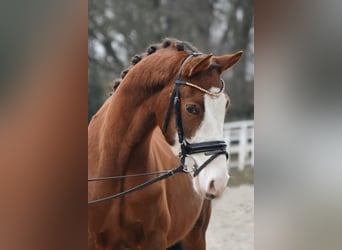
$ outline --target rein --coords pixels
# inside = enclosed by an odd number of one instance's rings
[[[172,109],[175,108],[176,118],[176,123],[178,138],[181,147],[181,151],[179,154],[181,165],[173,169],[166,171],[154,172],[132,175],[123,176],[103,177],[88,179],[88,181],[99,181],[117,179],[150,175],[155,174],[163,174],[125,191],[109,196],[88,202],[88,205],[92,205],[117,198],[138,190],[169,177],[179,172],[188,173],[193,172],[193,177],[195,177],[212,161],[220,155],[225,154],[227,161],[229,156],[226,150],[227,145],[225,141],[210,141],[195,143],[190,143],[185,140],[183,130],[181,112],[181,102],[180,104],[181,97],[179,91],[180,85],[192,87],[211,96],[218,97],[224,90],[225,85],[223,80],[221,79],[222,86],[218,92],[214,92],[204,89],[199,86],[189,82],[182,80],[182,73],[185,63],[192,57],[200,55],[199,53],[192,53],[186,57],[182,63],[178,73],[178,77],[175,83],[163,124],[163,128],[162,129],[165,135],[167,129],[171,114]],[[189,170],[185,165],[185,158],[197,153],[205,153],[205,155],[211,155],[200,167],[195,164],[194,168]]]
[[[121,179],[134,177],[138,177],[151,175],[167,173],[169,171],[159,171],[155,172],[152,172],[137,174],[121,176],[117,176],[105,177],[92,178],[88,179],[89,182],[96,181],[101,181],[117,179]]]
[[[136,191],[152,184],[156,182],[160,181],[169,177],[179,172],[184,172],[184,168],[183,165],[178,166],[178,167],[168,171],[164,174],[154,178],[148,181],[134,187],[125,191],[121,192],[111,196],[106,197],[88,202],[88,205],[92,205],[100,203],[106,201],[114,199],[132,192]]]

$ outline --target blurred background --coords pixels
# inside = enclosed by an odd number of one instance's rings
[[[129,58],[142,51],[151,43],[158,42],[167,35],[190,41],[205,53],[224,49],[223,53],[230,53],[245,47],[234,42],[242,31],[252,40],[254,21],[251,26],[231,26],[242,13],[245,21],[246,12],[237,11],[230,8],[245,9],[246,1],[114,1],[83,1],[22,0],[22,1],[0,1],[0,59],[1,63],[0,76],[0,167],[2,178],[0,185],[1,202],[0,211],[0,249],[87,249],[87,121],[89,117],[87,101],[87,89],[91,97],[97,90],[99,98],[90,99],[101,104],[111,90],[111,82],[128,64]],[[342,140],[341,65],[342,51],[341,14],[342,2],[334,0],[320,1],[261,1],[253,3],[256,17],[255,48],[257,52],[255,69],[256,147],[255,159],[257,168],[255,175],[255,249],[298,249],[303,250],[342,249],[342,180],[341,156]],[[250,194],[250,190],[242,186],[241,192],[226,192],[232,198],[223,201],[236,215],[235,222],[230,219],[222,220],[224,214],[213,212],[232,230],[224,237],[235,244],[229,249],[253,249],[253,243],[246,239],[254,229],[251,208],[254,201],[250,195],[245,209],[241,210],[239,199],[246,200],[243,194]],[[103,39],[113,32],[120,34],[131,47],[126,53],[124,65],[111,62],[103,44]],[[238,81],[228,80],[228,89],[234,104],[227,118],[233,120],[233,110],[243,95],[234,94],[232,88]],[[136,30],[119,28],[131,20],[135,20]],[[193,40],[197,31],[207,30],[206,25],[213,27],[210,32]],[[108,27],[108,31],[97,31],[98,39],[91,34],[95,24],[102,28]],[[249,227],[236,230],[238,222]],[[208,7],[205,17],[202,13],[203,3]],[[249,247],[241,247],[236,242],[247,242]],[[217,235],[218,229],[213,225],[212,237]],[[101,65],[111,65],[109,70],[105,71]],[[88,106],[94,113],[97,108],[92,104]],[[216,32],[226,37],[211,37]],[[148,29],[139,28],[148,21]],[[95,68],[89,57],[96,59]],[[246,60],[250,56],[246,52],[242,60]],[[241,60],[234,70],[245,63]],[[151,36],[154,32],[160,34],[155,38]],[[246,224],[239,217],[250,221]],[[225,74],[226,81],[231,74]],[[252,46],[249,53],[254,54]],[[201,22],[204,26],[197,27]]]
[[[226,118],[229,121],[254,118],[254,111],[253,96],[254,69],[254,5],[252,0],[186,0],[158,0],[148,1],[104,0],[90,0],[88,7],[88,111],[88,121],[102,104],[112,90],[112,82],[115,78],[120,77],[120,72],[130,65],[130,59],[135,55],[145,51],[148,45],[161,42],[165,37],[172,37],[191,43],[204,53],[225,54],[233,53],[239,50],[244,50],[244,55],[236,66],[223,76],[227,84],[227,89],[232,101],[232,105]]]

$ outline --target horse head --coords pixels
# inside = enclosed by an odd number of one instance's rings
[[[197,53],[193,53],[182,58],[178,73],[172,81],[163,90],[159,98],[156,119],[158,124],[163,131],[166,139],[175,155],[179,156],[187,171],[193,175],[193,186],[196,192],[201,196],[208,199],[214,198],[222,193],[226,188],[229,177],[228,172],[226,147],[223,137],[223,127],[225,114],[229,106],[230,102],[228,95],[224,93],[224,82],[221,78],[221,74],[233,66],[240,58],[243,52],[239,51],[238,53],[219,56],[208,55],[204,55]]]

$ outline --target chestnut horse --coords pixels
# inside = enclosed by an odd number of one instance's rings
[[[191,44],[167,38],[163,43],[149,47],[146,54],[134,57],[131,68],[123,73],[121,82],[113,94],[93,117],[88,129],[88,178],[100,177],[123,176],[169,170],[167,178],[139,190],[104,202],[88,205],[88,249],[114,250],[129,249],[164,250],[175,245],[188,250],[205,250],[205,234],[209,221],[211,210],[211,199],[220,195],[227,185],[228,179],[226,144],[222,141],[224,117],[229,104],[229,98],[224,92],[224,83],[220,77],[221,73],[234,65],[242,55],[241,51],[234,54],[218,56],[200,54]],[[89,183],[89,191],[88,200],[93,201],[131,189],[156,177],[156,175],[143,176],[95,182]]]

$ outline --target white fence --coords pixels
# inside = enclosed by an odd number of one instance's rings
[[[228,145],[228,151],[230,156],[229,167],[232,168],[237,168],[242,171],[245,167],[245,166],[249,165],[254,167],[254,120],[249,120],[247,121],[241,121],[225,123],[224,126],[224,138]]]

